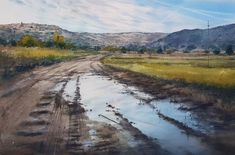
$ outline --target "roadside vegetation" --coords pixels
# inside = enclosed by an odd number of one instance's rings
[[[60,62],[63,61],[68,60],[92,54],[88,52],[83,50],[67,50],[63,49],[47,48],[42,48],[38,47],[32,48],[16,47],[12,47],[10,48],[4,48],[0,49],[0,78],[7,78],[12,76],[18,72],[26,71],[34,68],[37,66],[45,66]]]
[[[117,57],[107,57],[103,59],[103,63],[110,66],[135,72],[140,73],[157,78],[169,80],[182,81],[188,83],[192,83],[194,84],[210,86],[222,88],[235,88],[235,56],[221,56],[211,55],[209,59],[205,54],[205,56],[175,55],[172,56],[168,55],[161,55],[149,57],[148,56],[128,55]]]
[[[64,36],[59,34],[58,32],[55,32],[50,40],[44,41],[38,39],[30,35],[25,35],[21,37],[18,41],[10,41],[11,44],[7,44],[1,47],[0,48],[0,79],[8,78],[14,75],[19,72],[26,71],[34,68],[37,66],[44,66],[49,65],[63,61],[88,55],[92,53],[92,50],[83,50],[70,43],[66,42]]]

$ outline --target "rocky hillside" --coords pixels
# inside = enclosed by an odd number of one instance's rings
[[[196,48],[206,49],[209,48],[220,48],[224,49],[229,45],[234,45],[235,47],[235,24],[230,24],[232,25],[221,26],[210,29],[209,30],[209,35],[207,29],[205,29],[183,30],[178,32],[172,33],[163,38],[158,40],[159,41],[154,41],[151,43],[147,45],[154,48],[161,46],[164,46],[168,48],[185,49],[192,50]]]
[[[216,47],[224,49],[229,45],[235,45],[235,24],[227,25],[213,28],[209,30],[209,34],[207,29],[183,30],[169,34],[163,33],[144,33],[140,32],[118,33],[85,33],[71,32],[54,25],[36,24],[33,23],[29,24],[21,23],[19,24],[14,24],[0,25],[0,41],[3,40],[7,41],[14,40],[18,40],[24,35],[28,34],[33,36],[44,41],[52,39],[53,33],[56,31],[64,36],[66,41],[74,44],[78,46],[92,46],[90,47],[99,46],[105,46],[112,45],[120,47],[121,46],[129,47],[132,46],[137,46],[139,47],[144,46],[148,48],[157,48],[162,47],[180,49],[184,50],[185,49],[189,50],[198,49],[216,48]]]
[[[127,33],[105,33],[101,34],[95,33],[77,33],[77,39],[71,41],[76,41],[76,40],[82,43],[87,43],[94,46],[94,45],[103,46],[111,45],[118,46],[127,46],[132,44],[141,46],[145,46],[145,45],[154,41],[156,41],[166,36],[166,34],[164,33],[150,33],[134,32],[131,32]]]
[[[56,31],[64,36],[66,41],[72,43],[73,43],[78,46],[106,46],[110,45],[119,46],[127,46],[131,44],[140,45],[138,46],[143,46],[151,42],[159,40],[159,39],[164,37],[167,35],[164,33],[143,33],[139,32],[121,33],[83,33],[71,32],[63,29],[57,26],[52,25],[36,24],[33,23],[29,24],[21,23],[19,24],[14,24],[0,25],[0,39],[8,41],[13,40],[18,40],[24,35],[28,34],[33,36],[43,41],[46,41],[52,39],[53,33]]]

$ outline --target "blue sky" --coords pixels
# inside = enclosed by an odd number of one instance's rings
[[[70,31],[83,32],[93,32],[97,33],[112,32],[135,32],[139,31],[146,32],[174,32],[182,29],[205,28],[209,19],[212,27],[220,25],[235,23],[235,0],[0,0],[0,24],[15,23],[21,22],[28,23],[40,23],[57,25]]]

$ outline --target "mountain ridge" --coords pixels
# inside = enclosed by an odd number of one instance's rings
[[[235,45],[235,24],[232,24],[214,27],[209,30],[209,36],[207,29],[184,29],[176,32],[170,33],[152,32],[131,32],[109,33],[100,33],[78,32],[72,32],[55,25],[42,24],[34,23],[15,23],[11,24],[4,24],[0,25],[0,39],[9,41],[10,40],[18,40],[24,35],[28,34],[33,36],[39,39],[44,41],[51,40],[54,32],[56,31],[64,36],[66,41],[74,44],[78,46],[88,46],[93,47],[98,46],[102,47],[107,46],[127,47],[132,45],[140,47],[153,48],[168,48],[183,49],[181,50],[187,49],[189,50],[198,49],[219,48],[224,49],[228,44]]]

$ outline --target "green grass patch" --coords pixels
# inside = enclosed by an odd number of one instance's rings
[[[181,57],[173,56],[163,56],[156,56],[151,58],[134,56],[114,57],[106,57],[103,61],[104,64],[109,65],[113,67],[124,69],[136,72],[145,74],[146,75],[164,79],[171,80],[183,81],[187,83],[191,83],[195,84],[211,86],[227,88],[235,88],[235,57],[221,56],[209,56],[209,67],[208,64],[208,56],[184,56],[186,57],[180,56]]]

